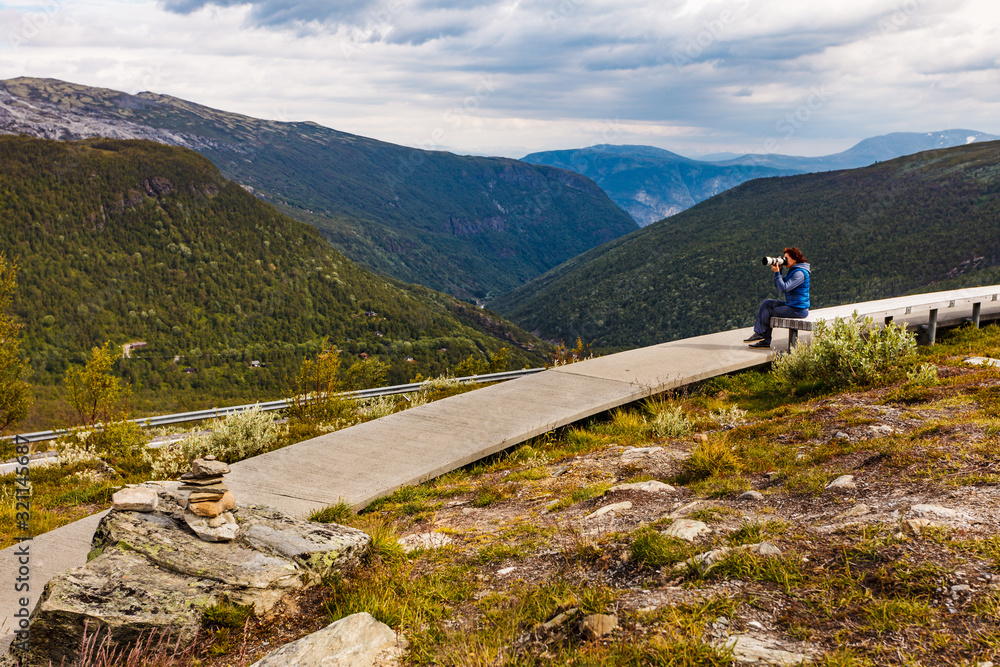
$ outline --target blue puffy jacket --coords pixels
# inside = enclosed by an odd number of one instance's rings
[[[780,272],[774,272],[775,286],[779,292],[785,295],[786,305],[793,308],[809,310],[810,304],[810,266],[808,262],[796,263],[783,278]]]

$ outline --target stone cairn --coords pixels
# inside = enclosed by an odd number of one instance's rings
[[[190,528],[202,539],[208,541],[230,541],[236,538],[239,527],[231,510],[236,506],[235,499],[224,483],[224,475],[230,472],[228,465],[210,454],[202,458],[192,461],[191,471],[181,476],[181,485],[178,490],[181,494],[184,511],[183,517]]]

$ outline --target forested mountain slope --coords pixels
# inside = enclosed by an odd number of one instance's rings
[[[501,319],[447,295],[378,276],[346,259],[311,227],[288,218],[222,176],[208,160],[189,150],[146,141],[93,139],[66,143],[25,137],[0,137],[0,250],[20,264],[15,312],[25,326],[25,350],[30,356],[35,384],[59,383],[69,364],[82,362],[93,345],[142,341],[148,344],[120,362],[122,374],[141,388],[160,388],[252,397],[280,393],[283,378],[326,337],[343,350],[348,364],[363,354],[376,356],[392,365],[391,380],[406,381],[418,373],[436,374],[472,354],[495,353],[504,344],[512,350],[513,367],[540,362],[533,350],[538,341]],[[263,362],[264,368],[250,368],[254,360]]]
[[[77,139],[91,137],[140,138],[192,148],[211,159],[225,176],[254,189],[255,193],[288,214],[317,227],[330,242],[352,259],[382,273],[464,297],[483,298],[508,291],[583,251],[637,229],[637,225],[591,180],[572,172],[506,159],[464,156],[403,147],[337,131],[309,122],[282,122],[263,120],[217,110],[153,92],[133,95],[49,79],[18,78],[0,82],[0,133],[24,133],[50,139]]]
[[[760,265],[761,256],[780,254],[784,246],[799,246],[813,265],[813,307],[821,307],[966,285],[992,284],[1000,278],[1000,141],[916,154],[861,169],[754,180],[712,198],[684,212],[576,257],[493,304],[499,312],[544,337],[570,341],[579,336],[600,346],[633,347],[750,325],[760,300],[776,297],[769,269]]]

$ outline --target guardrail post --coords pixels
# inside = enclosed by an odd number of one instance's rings
[[[980,328],[980,323],[981,305],[980,301],[973,304],[972,315],[972,323],[975,328]]]
[[[928,345],[935,345],[937,323],[938,309],[932,309],[929,311],[928,332]]]

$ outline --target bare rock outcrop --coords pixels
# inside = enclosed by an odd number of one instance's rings
[[[370,544],[370,536],[353,528],[294,519],[272,508],[245,505],[233,510],[240,529],[232,542],[208,542],[195,535],[184,519],[184,510],[167,487],[151,483],[160,496],[157,511],[143,512],[112,510],[101,522],[95,534],[87,565],[59,574],[49,582],[31,617],[31,654],[19,657],[22,665],[73,663],[86,625],[92,635],[97,627],[115,642],[131,643],[144,633],[166,629],[175,636],[191,637],[199,625],[204,609],[224,599],[241,604],[253,604],[257,613],[268,611],[286,592],[316,583],[327,573],[349,566],[364,554]]]

